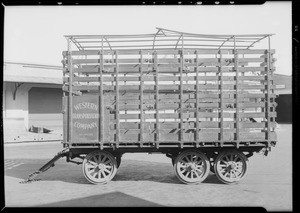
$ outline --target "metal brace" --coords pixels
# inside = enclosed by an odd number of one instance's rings
[[[25,183],[29,183],[38,180],[35,180],[33,179],[41,173],[46,171],[52,167],[56,166],[55,165],[54,163],[61,158],[67,156],[69,154],[69,150],[67,149],[65,149],[55,155],[54,158],[53,158],[38,170],[29,175],[29,177],[25,180],[20,182],[21,184]]]

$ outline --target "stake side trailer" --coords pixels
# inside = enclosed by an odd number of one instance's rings
[[[83,173],[88,181],[95,184],[108,182],[114,177],[121,162],[122,154],[132,152],[163,153],[171,159],[176,176],[184,183],[195,184],[202,182],[208,175],[210,171],[216,174],[219,180],[225,183],[236,183],[246,176],[249,158],[256,152],[267,152],[276,144],[275,123],[276,114],[275,89],[273,74],[275,70],[274,49],[270,49],[270,34],[248,35],[207,35],[186,33],[159,28],[157,33],[141,35],[73,35],[65,36],[68,43],[68,50],[63,52],[63,106],[64,132],[63,145],[65,149],[57,158],[65,156],[70,163],[75,158],[79,158],[82,165]],[[265,42],[267,47],[261,48],[252,48]]]

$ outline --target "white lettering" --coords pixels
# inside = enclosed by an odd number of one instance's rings
[[[74,127],[81,129],[90,129],[95,128],[97,127],[97,123],[96,122],[88,123],[81,123],[77,121],[74,123]]]
[[[73,113],[73,118],[76,119],[97,119],[99,118],[99,114],[95,113]]]
[[[88,102],[81,102],[83,103],[79,103],[75,105],[74,106],[75,110],[77,111],[81,109],[89,109],[97,111],[98,110],[98,106],[96,104]]]

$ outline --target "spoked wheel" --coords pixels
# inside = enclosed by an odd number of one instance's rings
[[[179,154],[175,160],[174,164],[174,168],[176,175],[181,182],[188,184],[196,184],[200,183],[204,180],[205,180],[209,173],[210,166],[209,159],[201,152],[197,150],[188,150]]]
[[[116,160],[114,156],[108,152],[104,151],[99,151],[97,150],[87,155],[83,162],[83,166],[82,167],[85,178],[90,182],[94,184],[103,184],[109,182],[115,175],[117,171],[117,164]]]
[[[246,176],[248,165],[248,160],[246,156],[240,151],[236,150],[230,150],[222,152],[217,156],[217,157],[214,164],[214,169],[217,176],[219,180],[223,182],[223,183],[230,184],[236,183],[240,181]]]

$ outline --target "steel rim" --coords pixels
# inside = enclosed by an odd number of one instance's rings
[[[207,176],[209,172],[209,167],[210,167],[208,158],[202,153],[201,152],[193,151],[187,151],[182,153],[176,158],[174,166],[176,174],[181,181],[188,184],[199,183],[203,181]]]
[[[116,167],[117,164],[115,158],[109,153],[104,151],[98,152],[100,151],[95,151],[97,152],[90,153],[85,159],[83,163],[83,172],[85,176],[88,181],[95,184],[100,183],[106,183],[111,180],[114,176],[116,172],[117,168]]]
[[[242,153],[238,151],[234,150],[233,151],[229,151],[221,153],[217,158],[215,164],[215,170],[218,177],[222,182],[227,183],[235,183],[241,180],[245,177],[247,170],[248,164],[248,160],[246,156]]]

